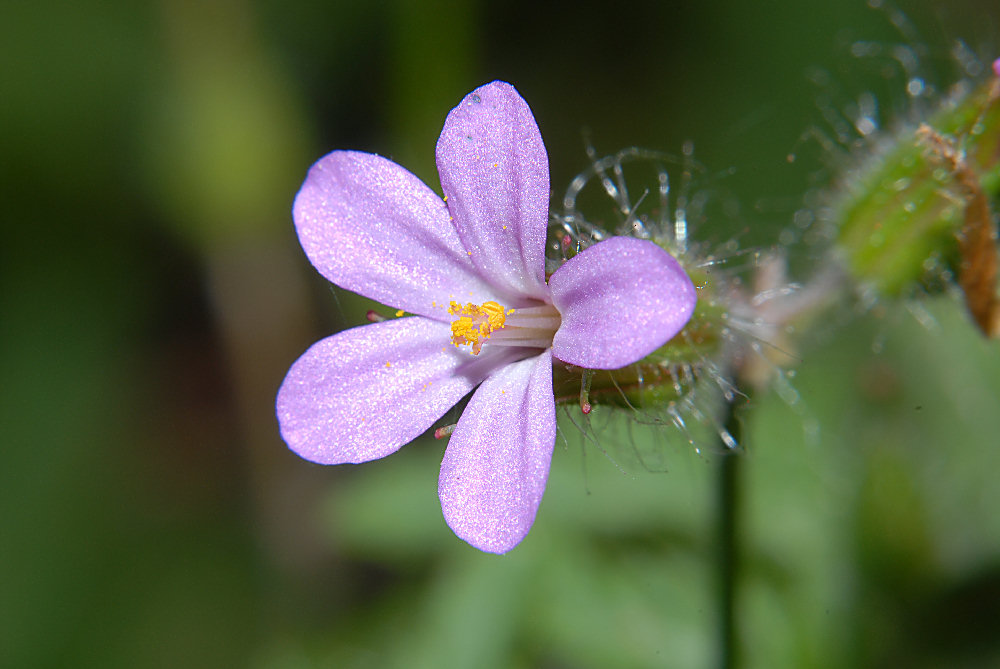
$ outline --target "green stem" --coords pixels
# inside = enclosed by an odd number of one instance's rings
[[[717,471],[717,553],[719,614],[719,665],[721,669],[735,669],[740,665],[738,634],[736,627],[737,599],[737,581],[739,574],[739,529],[741,492],[740,485],[740,465],[742,458],[742,451],[729,449],[720,437],[720,443],[723,449]],[[735,399],[727,403],[724,427],[738,444],[742,435],[741,423],[736,414]]]

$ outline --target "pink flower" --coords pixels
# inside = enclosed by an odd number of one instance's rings
[[[547,154],[530,109],[511,85],[497,81],[474,90],[449,114],[435,151],[445,200],[405,169],[377,155],[336,150],[312,166],[292,210],[300,242],[313,265],[332,283],[413,315],[347,330],[317,342],[292,366],[277,396],[277,413],[284,441],[303,458],[323,464],[359,463],[387,456],[424,432],[466,394],[475,390],[452,435],[440,467],[439,496],[447,523],[459,537],[483,551],[505,553],[519,543],[530,530],[545,488],[557,430],[552,381],[553,359],[585,368],[616,369],[640,360],[674,336],[690,318],[697,298],[691,281],[676,260],[653,242],[617,237],[593,245],[561,266],[546,282],[544,256],[548,218],[549,184]]]

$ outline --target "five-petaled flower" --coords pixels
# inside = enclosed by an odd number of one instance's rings
[[[553,360],[583,368],[614,369],[639,361],[680,331],[692,314],[696,299],[692,282],[674,258],[651,241],[616,237],[593,245],[566,262],[546,282],[544,257],[550,192],[547,154],[530,109],[511,85],[496,81],[471,92],[448,116],[435,150],[444,199],[399,165],[376,155],[338,150],[322,158],[311,169],[294,202],[293,215],[300,241],[311,263],[332,283],[412,315],[342,331],[315,344],[292,366],[277,396],[277,412],[284,441],[301,457],[323,464],[359,463],[387,456],[425,431],[465,395],[475,390],[449,441],[440,470],[439,495],[447,523],[459,537],[483,551],[505,553],[519,543],[531,528],[546,485],[556,434],[556,420],[552,381]]]

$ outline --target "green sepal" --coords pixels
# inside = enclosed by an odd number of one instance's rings
[[[644,409],[665,408],[685,397],[710,368],[714,367],[725,342],[724,334],[728,331],[726,310],[714,297],[714,284],[709,273],[700,269],[687,271],[698,290],[699,298],[691,319],[681,331],[662,346],[638,362],[616,370],[587,370],[577,367],[555,363],[553,383],[557,404],[569,405],[581,403],[581,390],[585,373],[590,374],[589,404]]]

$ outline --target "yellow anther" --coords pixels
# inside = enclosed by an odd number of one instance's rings
[[[505,308],[496,302],[492,301],[488,301],[483,304],[481,308],[487,316],[491,329],[499,329],[503,327],[505,322]]]
[[[405,311],[400,309],[395,312],[395,316],[398,317],[402,317],[405,313]]]
[[[478,355],[483,345],[493,331],[504,328],[506,314],[514,311],[509,312],[501,305],[494,301],[488,301],[480,305],[469,303],[463,305],[451,300],[447,313],[458,317],[451,323],[452,342],[457,346],[468,344],[472,346],[472,353]]]

